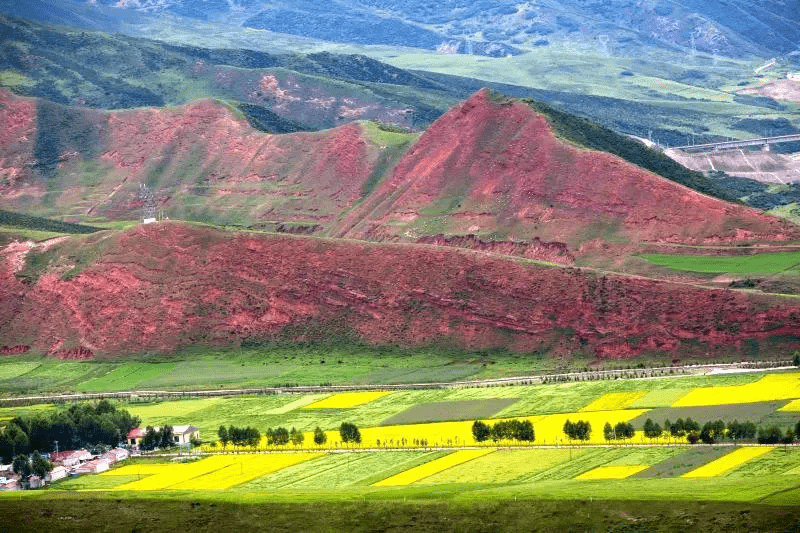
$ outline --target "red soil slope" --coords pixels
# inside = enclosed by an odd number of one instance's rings
[[[639,242],[707,243],[794,239],[800,238],[800,228],[751,209],[708,197],[635,166],[610,154],[579,149],[556,138],[548,121],[521,101],[494,102],[485,89],[447,113],[431,126],[361,209],[354,210],[340,227],[340,234],[360,238],[383,239],[403,235],[430,234],[431,226],[446,234],[492,233],[523,241],[537,236],[547,241],[568,242],[571,248],[594,238]]]
[[[325,340],[334,335],[348,334],[374,344],[424,345],[438,341],[471,348],[503,347],[519,351],[539,350],[559,353],[582,351],[604,357],[631,357],[644,351],[710,353],[723,348],[727,354],[739,347],[764,353],[786,348],[800,336],[800,303],[735,292],[699,289],[686,285],[620,277],[601,277],[581,270],[526,265],[478,252],[410,244],[370,244],[303,237],[229,233],[186,224],[166,222],[56,243],[49,251],[49,268],[31,285],[17,279],[26,249],[14,244],[0,252],[0,346],[22,346],[64,357],[86,357],[92,354],[137,352],[147,350],[169,351],[187,344],[231,345],[247,339]],[[68,280],[62,279],[76,254],[96,258],[79,274]]]
[[[10,92],[0,88],[0,192],[13,188],[20,180],[30,179],[33,160],[34,143],[36,136],[36,99],[30,98],[12,97]]]

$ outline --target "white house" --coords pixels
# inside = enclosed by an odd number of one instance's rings
[[[106,471],[109,469],[109,463],[107,459],[95,459],[83,464],[75,469],[75,473],[79,474],[83,474],[98,473]]]
[[[113,464],[117,462],[129,458],[129,453],[127,449],[121,448],[115,448],[102,455],[102,458],[108,460],[109,464]]]
[[[47,473],[45,477],[45,481],[52,483],[52,482],[63,478],[67,476],[67,469],[63,466],[54,466],[52,470],[48,473]]]
[[[173,426],[172,430],[174,443],[178,445],[185,445],[189,443],[191,439],[199,439],[199,429],[191,425],[182,425],[180,426]]]

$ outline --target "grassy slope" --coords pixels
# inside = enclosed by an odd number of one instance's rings
[[[597,500],[577,503],[569,501],[547,501],[441,502],[360,501],[283,503],[273,502],[244,503],[202,498],[126,498],[115,501],[104,494],[76,497],[70,494],[52,498],[32,497],[17,499],[4,498],[3,504],[9,527],[15,531],[117,531],[121,529],[143,531],[191,529],[199,531],[240,530],[279,531],[293,530],[362,532],[381,530],[427,532],[485,531],[578,530],[607,530],[630,527],[650,531],[673,531],[688,524],[694,529],[713,533],[718,531],[775,530],[799,525],[797,509],[732,503],[684,502],[677,510],[671,502],[616,501]]]

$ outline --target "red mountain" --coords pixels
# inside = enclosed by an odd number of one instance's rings
[[[800,228],[750,208],[709,197],[640,168],[610,154],[584,149],[557,138],[548,120],[521,101],[495,101],[484,89],[437,120],[402,158],[393,172],[360,207],[347,215],[339,234],[357,238],[380,239],[431,234],[431,229],[448,234],[479,233],[520,240],[538,237],[544,240],[567,242],[571,248],[594,238],[625,242],[708,243],[800,239]]]

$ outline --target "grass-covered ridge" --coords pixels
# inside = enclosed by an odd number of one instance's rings
[[[660,152],[647,147],[640,142],[633,140],[587,119],[561,111],[545,103],[527,100],[532,109],[546,116],[558,136],[581,146],[614,154],[636,165],[676,182],[706,194],[729,201],[738,201],[735,197],[714,181],[699,172],[689,170]]]
[[[0,209],[0,225],[31,230],[36,230],[50,232],[77,234],[88,234],[103,230],[102,228],[86,225],[63,222],[47,218],[18,213]]]

